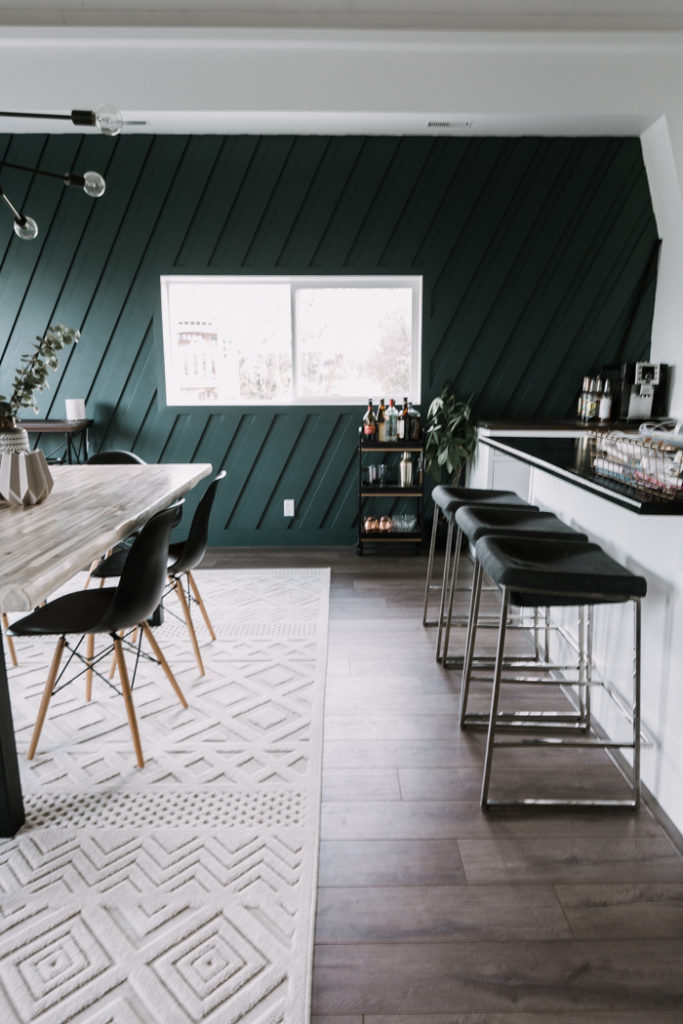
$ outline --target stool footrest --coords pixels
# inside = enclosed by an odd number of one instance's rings
[[[593,808],[621,808],[631,810],[639,808],[639,797],[620,800],[616,799],[556,799],[532,798],[513,800],[493,800],[489,799],[483,807],[485,811],[495,808],[523,807],[564,808],[586,807]]]

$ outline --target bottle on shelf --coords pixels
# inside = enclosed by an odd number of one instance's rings
[[[384,443],[386,440],[386,411],[384,402],[384,398],[381,397],[377,412],[377,439],[378,443]]]
[[[399,466],[399,481],[401,487],[408,487],[412,486],[413,465],[410,454],[407,451],[403,453]]]
[[[599,407],[599,422],[608,422],[611,420],[612,412],[612,398],[611,387],[609,378],[606,377]]]
[[[590,378],[586,375],[583,379],[581,391],[579,395],[577,412],[579,421],[585,422],[586,420],[590,388]]]
[[[590,422],[597,422],[599,417],[599,411],[600,403],[602,398],[603,384],[601,377],[598,375],[593,380],[591,390]]]
[[[398,435],[398,410],[396,409],[394,400],[392,397],[389,401],[389,406],[386,413],[386,419],[385,436],[387,442],[396,442]]]
[[[376,439],[377,425],[377,420],[374,412],[372,399],[369,399],[367,410],[363,418],[363,439],[364,443],[369,444],[375,443]]]
[[[409,433],[411,441],[419,440],[421,433],[421,417],[419,412],[409,401],[408,408],[409,422],[410,426]]]
[[[398,423],[398,441],[406,441],[410,439],[410,419],[408,409],[408,402],[407,397],[404,397],[403,402],[403,407],[399,416]]]

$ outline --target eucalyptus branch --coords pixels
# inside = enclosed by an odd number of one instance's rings
[[[62,325],[57,324],[48,327],[43,337],[37,337],[32,353],[22,356],[12,384],[12,391],[9,397],[0,394],[0,417],[15,417],[21,408],[30,408],[35,412],[39,411],[35,396],[39,392],[49,386],[48,381],[49,372],[57,370],[59,363],[58,353],[65,347],[77,343],[80,337],[80,332]]]

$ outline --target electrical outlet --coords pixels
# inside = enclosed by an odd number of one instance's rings
[[[284,506],[283,515],[286,517],[294,517],[295,513],[295,503],[294,499],[284,499]]]

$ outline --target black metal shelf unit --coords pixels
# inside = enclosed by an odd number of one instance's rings
[[[364,443],[359,439],[358,449],[358,525],[357,554],[363,554],[365,544],[387,545],[404,544],[420,545],[423,541],[422,522],[423,489],[421,468],[424,446],[421,440],[375,443]],[[397,501],[410,501],[416,518],[416,527],[411,531],[389,528],[367,531],[364,526],[367,516],[364,512],[369,499],[382,499],[382,503],[393,502],[393,508]],[[400,460],[405,452],[413,453],[413,473],[414,483],[410,486],[400,486]],[[384,465],[384,479],[368,480],[369,470],[374,465],[379,470],[379,466]],[[387,520],[391,515],[392,505],[387,504],[386,513],[374,518]]]

